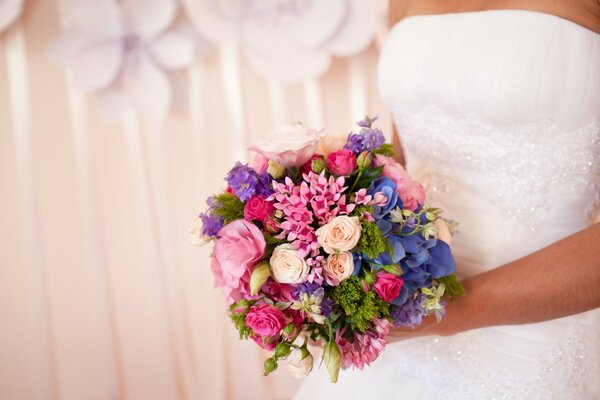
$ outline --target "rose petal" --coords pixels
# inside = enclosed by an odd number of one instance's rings
[[[86,91],[91,91],[103,88],[107,86],[113,81],[116,76],[121,64],[122,56],[121,48],[118,41],[111,40],[94,43],[89,45],[80,51],[76,57],[73,67],[73,72],[74,84],[78,89]]]
[[[125,23],[130,29],[144,39],[149,39],[155,37],[166,29],[172,22],[175,16],[176,10],[176,4],[175,0],[125,0],[123,4],[123,11]]]

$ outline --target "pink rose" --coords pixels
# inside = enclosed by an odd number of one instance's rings
[[[249,164],[249,166],[259,174],[262,174],[267,171],[268,167],[268,158],[261,154],[255,154],[252,160]]]
[[[270,337],[279,336],[286,323],[286,319],[283,313],[279,309],[272,305],[264,303],[262,304],[252,306],[248,312],[245,319],[246,324],[257,334],[264,337]]]
[[[397,298],[404,283],[404,281],[399,277],[394,275],[387,272],[380,272],[377,276],[377,280],[373,286],[376,293],[384,300],[389,303],[390,302]]]
[[[273,351],[277,345],[278,341],[273,338],[268,337],[266,338],[261,337],[263,336],[257,335],[250,335],[251,338],[262,348],[268,351]]]
[[[268,158],[276,161],[286,167],[299,167],[306,163],[314,154],[322,134],[322,130],[308,129],[299,123],[294,125],[281,125],[266,133],[256,146],[251,147],[250,149]]]
[[[335,175],[339,176],[343,176],[348,175],[354,171],[357,168],[356,157],[353,152],[347,149],[344,149],[329,153],[327,157],[327,167],[329,171]]]
[[[419,206],[423,204],[425,200],[425,192],[422,186],[419,182],[413,180],[403,167],[399,163],[395,162],[392,158],[381,155],[377,155],[375,161],[375,166],[384,166],[383,171],[383,175],[390,178],[396,183],[399,196],[403,202],[405,208],[412,211],[416,210]]]
[[[265,196],[257,195],[250,198],[247,202],[244,207],[244,218],[249,221],[257,220],[263,222],[265,218],[273,213],[275,209],[272,202],[267,201]]]
[[[249,285],[251,269],[264,254],[266,244],[262,232],[253,224],[244,220],[238,220],[225,225],[218,233],[219,237],[216,241],[214,248],[211,269],[215,278],[215,285],[221,288],[226,296],[229,305],[237,301],[250,292]]]

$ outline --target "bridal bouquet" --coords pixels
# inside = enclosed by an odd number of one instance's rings
[[[336,382],[340,368],[356,367],[361,369],[375,360],[385,347],[387,334],[392,326],[417,326],[427,314],[435,314],[438,319],[444,315],[444,294],[457,295],[463,290],[454,274],[455,264],[449,247],[450,235],[448,227],[440,217],[441,210],[426,205],[423,187],[409,176],[402,166],[393,160],[393,147],[385,141],[383,133],[372,125],[375,119],[366,118],[358,123],[360,131],[349,135],[343,148],[325,149],[322,132],[299,125],[277,127],[252,149],[257,155],[249,165],[237,163],[226,176],[227,187],[223,192],[208,198],[206,211],[200,214],[190,231],[193,242],[200,244],[214,242],[211,267],[217,286],[223,290],[229,305],[229,316],[243,338],[250,338],[273,355],[264,362],[265,375],[273,372],[281,362],[285,370],[298,378],[307,375],[313,367],[313,358],[307,346],[309,340],[323,345],[323,359],[332,381]]]

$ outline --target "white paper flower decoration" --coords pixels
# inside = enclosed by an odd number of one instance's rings
[[[68,27],[62,31],[50,46],[50,54],[59,64],[72,71],[75,88],[96,93],[100,112],[105,119],[112,120],[132,106],[152,116],[164,117],[176,101],[178,89],[186,86],[177,84],[179,80],[177,73],[190,66],[196,57],[199,48],[208,46],[204,43],[200,43],[194,32],[176,21],[178,6],[176,0],[125,0],[119,3],[113,0],[72,0],[63,7]]]
[[[18,18],[22,11],[23,4],[23,0],[0,0],[0,33],[9,26]]]
[[[248,60],[255,70],[266,77],[282,81],[298,81],[319,76],[327,70],[332,56],[350,56],[362,52],[372,41],[374,30],[372,14],[374,0],[182,0],[190,19],[205,36],[218,43],[229,42],[233,40],[239,41]]]

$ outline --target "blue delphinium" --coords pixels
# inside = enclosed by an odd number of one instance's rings
[[[241,201],[246,201],[253,196],[258,194],[266,196],[270,195],[272,193],[270,176],[266,173],[260,175],[253,169],[246,164],[244,164],[237,162],[233,168],[228,173],[225,179],[227,181],[233,192]]]

